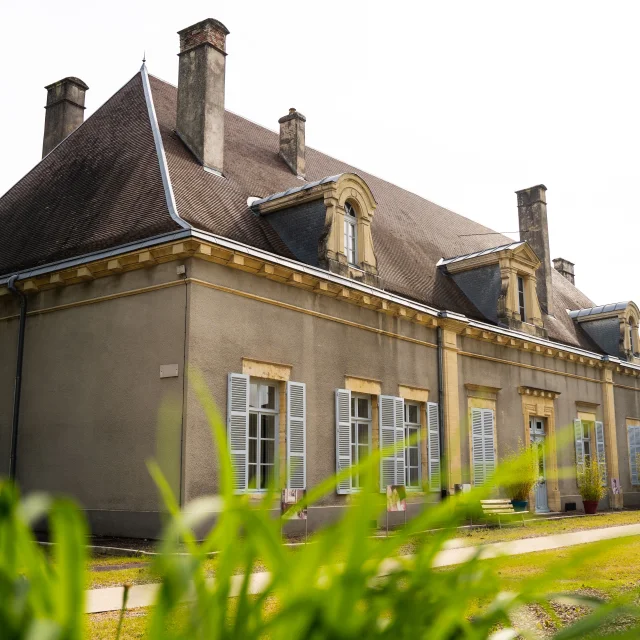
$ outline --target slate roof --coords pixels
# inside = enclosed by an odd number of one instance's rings
[[[149,80],[178,215],[194,227],[292,259],[296,257],[265,217],[256,216],[247,205],[247,197],[266,197],[347,172],[357,173],[369,186],[378,204],[371,225],[382,288],[386,290],[438,308],[458,312],[479,320],[485,319],[448,276],[435,267],[442,256],[462,256],[514,243],[511,239],[406,190],[308,147],[306,151],[307,184],[303,185],[278,155],[278,134],[228,111],[225,116],[224,178],[205,171],[175,133],[177,88],[150,75]],[[143,89],[143,79],[140,72],[0,199],[0,275],[180,229],[168,210]],[[591,307],[595,304],[554,270],[553,274],[555,317],[544,318],[551,339],[593,350],[598,350],[588,337],[574,325],[565,310]]]
[[[572,318],[582,318],[596,316],[613,312],[617,312],[626,309],[629,303],[628,301],[614,303],[587,308],[573,310],[568,314]]]

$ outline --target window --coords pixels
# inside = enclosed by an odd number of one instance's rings
[[[640,485],[639,474],[640,469],[638,464],[640,455],[640,424],[628,424],[628,437],[629,457],[631,477],[631,485]]]
[[[594,414],[578,414],[584,416],[574,420],[574,428],[576,455],[576,465],[578,475],[584,468],[585,464],[589,464],[595,457],[597,461],[602,479],[603,486],[607,486],[607,477],[604,428],[603,422],[595,420]]]
[[[406,486],[410,488],[420,488],[420,406],[416,403],[404,402],[405,442],[407,443],[406,452]]]
[[[262,381],[251,380],[250,386],[249,403],[248,463],[248,489],[265,490],[269,484],[274,482],[276,470],[276,447],[278,424],[278,390],[276,384]]]
[[[590,421],[582,420],[583,431],[584,435],[583,436],[584,462],[588,465],[590,462],[592,454],[592,436],[594,423]]]
[[[347,202],[344,207],[345,216],[344,217],[344,245],[348,263],[352,265],[357,265],[357,220],[355,210],[351,204]]]
[[[353,465],[357,465],[359,462],[367,457],[370,451],[371,431],[371,396],[365,395],[351,394],[351,413],[350,436],[351,458]],[[353,473],[351,487],[356,489],[361,487],[361,479],[359,473]]]
[[[629,348],[632,355],[638,354],[637,326],[633,319],[629,319]]]
[[[525,297],[525,287],[524,278],[521,276],[517,276],[518,294],[518,301],[520,318],[522,322],[526,322]]]

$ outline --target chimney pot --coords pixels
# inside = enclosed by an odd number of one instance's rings
[[[226,36],[230,33],[221,22],[208,18],[178,32],[180,40],[178,94],[176,127],[178,135],[204,167],[221,174],[223,170],[224,136],[224,108]]]
[[[305,179],[305,126],[306,118],[294,108],[290,108],[288,115],[284,116],[278,120],[280,127],[279,154],[295,175]]]
[[[575,284],[575,276],[574,263],[562,258],[557,258],[553,260],[554,268],[564,277],[573,284]]]
[[[76,77],[67,77],[45,87],[47,94],[42,157],[46,155],[71,133],[81,125],[84,119],[85,101],[85,94],[89,88],[83,81]]]
[[[520,239],[528,243],[541,261],[537,277],[537,292],[542,311],[550,316],[553,312],[552,299],[553,295],[551,278],[552,276],[549,245],[549,238],[547,216],[546,187],[541,184],[533,187],[516,192],[518,208]]]

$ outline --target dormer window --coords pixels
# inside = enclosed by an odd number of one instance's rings
[[[629,324],[629,344],[631,352],[631,355],[636,356],[638,353],[638,328],[636,323],[634,319],[630,317]]]
[[[344,239],[345,251],[349,264],[356,266],[357,264],[357,221],[355,209],[349,202],[346,202],[344,206],[345,215],[344,218]]]
[[[526,317],[525,294],[525,282],[523,276],[517,276],[518,294],[518,298],[520,319],[522,322],[526,322]]]

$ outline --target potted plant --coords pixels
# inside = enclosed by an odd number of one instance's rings
[[[536,471],[535,458],[534,453],[531,447],[525,447],[520,440],[518,450],[508,457],[510,471],[509,475],[511,479],[503,485],[507,496],[511,500],[515,512],[523,512],[527,510],[528,506],[529,496],[537,480]]]
[[[586,460],[583,468],[578,470],[578,488],[583,501],[584,509],[586,514],[595,514],[597,511],[598,504],[605,494],[605,487],[603,486],[602,475],[596,458],[593,456]]]

